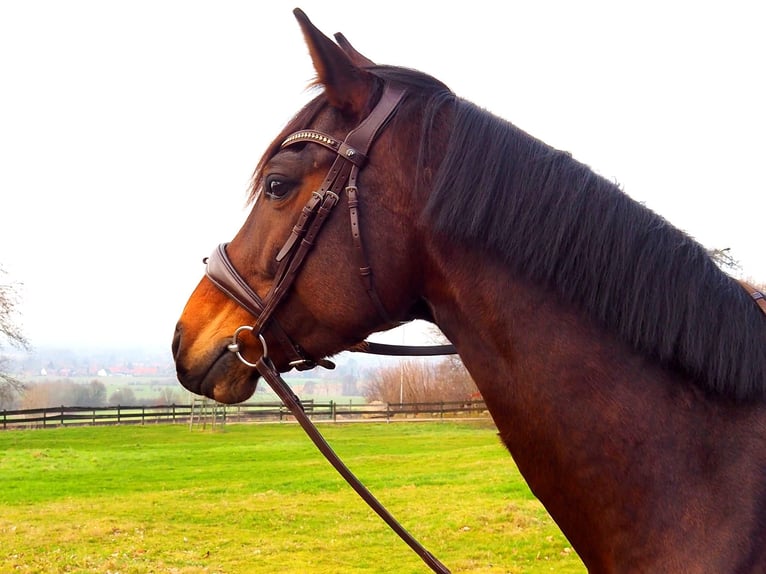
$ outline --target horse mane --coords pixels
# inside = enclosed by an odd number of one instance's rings
[[[766,320],[737,282],[722,271],[700,244],[567,153],[552,148],[504,120],[452,94],[441,84],[410,70],[382,68],[375,71],[379,76],[427,89],[428,101],[421,134],[423,148],[438,140],[436,116],[451,114],[444,154],[434,175],[424,215],[435,232],[448,234],[452,241],[473,246],[504,262],[515,274],[556,293],[563,301],[576,306],[644,355],[688,376],[705,392],[738,400],[766,398]],[[428,161],[427,151],[421,148],[421,160]]]

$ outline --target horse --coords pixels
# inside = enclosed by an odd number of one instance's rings
[[[252,180],[249,216],[231,241],[214,251],[176,326],[172,347],[179,381],[189,390],[230,404],[248,399],[254,391],[265,364],[279,371],[329,365],[333,354],[362,347],[366,336],[418,318],[436,323],[453,344],[482,394],[501,439],[527,482],[591,572],[766,572],[766,316],[753,301],[763,294],[746,290],[720,269],[699,243],[580,162],[450,91],[441,81],[415,70],[377,64],[357,51],[341,33],[329,39],[297,8],[295,12],[315,69],[319,93],[289,121],[258,162]]]

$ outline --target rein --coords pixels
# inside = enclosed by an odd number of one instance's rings
[[[342,461],[327,442],[314,424],[305,413],[301,403],[281,376],[267,356],[259,359],[256,368],[288,408],[309,437],[326,459],[368,505],[434,572],[441,574],[449,574],[450,570],[417,541],[392,515],[348,468]]]
[[[305,371],[317,366],[335,368],[330,360],[312,358],[283,330],[274,316],[274,311],[286,296],[325,222],[345,191],[348,204],[352,242],[360,277],[371,301],[382,319],[392,322],[374,286],[372,271],[367,261],[359,226],[357,177],[378,134],[392,116],[406,94],[405,88],[388,83],[384,88],[380,100],[367,118],[342,141],[314,130],[303,130],[289,135],[281,144],[281,149],[300,143],[316,143],[334,151],[337,155],[320,188],[314,192],[302,211],[289,237],[276,256],[278,266],[274,281],[264,300],[255,292],[235,269],[226,252],[226,244],[221,244],[206,261],[206,276],[223,292],[256,318],[255,325],[244,325],[236,329],[228,348],[244,364],[257,370],[283,402],[322,454],[355,491],[435,573],[449,574],[450,570],[422,546],[385,508],[340,459],[305,413],[300,402],[270,359],[264,333],[268,332],[288,354],[290,367]],[[404,356],[455,354],[456,350],[451,344],[431,347],[389,345],[365,341],[350,350],[358,352]],[[264,353],[255,363],[243,356],[238,336],[244,331],[251,332],[260,342]]]

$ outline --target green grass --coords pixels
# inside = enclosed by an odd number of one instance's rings
[[[0,572],[163,573],[416,573],[429,571],[335,473],[295,424],[269,425],[229,425],[224,432],[190,432],[186,425],[153,425],[4,432],[0,438]],[[490,573],[585,572],[583,566],[537,500],[532,496],[489,423],[326,424],[321,428],[337,453],[407,528],[455,573]]]

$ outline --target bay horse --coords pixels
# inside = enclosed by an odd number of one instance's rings
[[[264,153],[253,175],[250,215],[230,243],[215,250],[175,329],[173,348],[179,381],[189,390],[231,404],[252,395],[265,359],[279,371],[329,365],[328,356],[361,346],[368,335],[416,318],[435,322],[455,346],[485,400],[501,438],[528,483],[591,572],[766,572],[766,319],[751,294],[718,268],[703,246],[578,161],[456,95],[437,79],[413,70],[374,64],[338,34],[335,42],[321,33],[300,10],[296,12],[322,91],[295,115]]]

